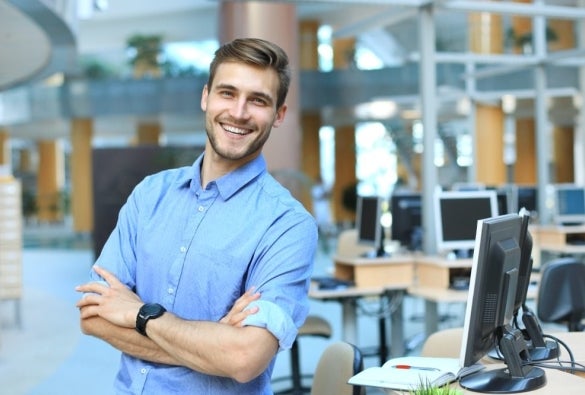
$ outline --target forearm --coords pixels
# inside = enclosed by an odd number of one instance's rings
[[[278,350],[278,341],[267,329],[250,326],[244,327],[235,327],[219,323],[203,321],[186,321],[166,312],[162,317],[149,321],[147,327],[147,334],[156,344],[181,365],[206,374],[229,377],[241,382],[246,382],[256,377],[264,371]]]
[[[179,361],[175,359],[150,339],[141,335],[133,329],[117,326],[98,316],[94,316],[89,318],[81,319],[80,325],[84,334],[93,336],[103,340],[122,352],[140,359],[152,362],[173,365],[180,365]]]

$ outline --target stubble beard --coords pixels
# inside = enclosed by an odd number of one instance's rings
[[[256,138],[246,145],[243,150],[235,150],[228,147],[222,147],[216,136],[217,135],[209,130],[213,130],[213,123],[206,125],[206,131],[208,139],[213,150],[217,155],[226,160],[235,161],[241,160],[253,155],[261,151],[265,143],[268,139],[270,135],[270,130],[263,134],[260,138]],[[219,133],[223,133],[222,129]]]

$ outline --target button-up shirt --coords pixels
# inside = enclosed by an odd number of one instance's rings
[[[191,166],[168,170],[146,177],[134,190],[120,211],[117,223],[96,263],[112,272],[144,301],[160,303],[169,311],[186,320],[218,321],[230,310],[236,299],[253,285],[261,294],[261,299],[253,303],[259,306],[259,312],[248,317],[244,324],[267,328],[278,340],[280,350],[289,349],[308,312],[308,289],[316,246],[317,233],[314,219],[290,193],[267,172],[264,158],[260,156],[242,167],[202,187],[200,172],[203,154]],[[249,383],[242,384],[228,378],[206,375],[187,368],[150,363],[122,353],[120,368],[115,383],[116,393],[145,394],[271,394],[270,380],[275,358],[264,373]]]

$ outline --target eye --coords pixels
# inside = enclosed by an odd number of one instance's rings
[[[219,95],[223,97],[230,98],[234,96],[233,92],[232,92],[228,90],[221,90],[220,92],[219,90]]]
[[[254,97],[253,99],[252,97],[250,101],[254,104],[261,106],[265,106],[268,104],[266,100],[260,97]]]

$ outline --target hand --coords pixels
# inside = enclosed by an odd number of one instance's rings
[[[230,311],[218,322],[236,327],[243,327],[243,322],[248,316],[256,313],[260,309],[256,306],[252,307],[248,309],[245,308],[252,302],[260,298],[260,293],[255,291],[254,286],[248,290],[241,296],[237,299]]]
[[[134,328],[136,317],[141,306],[144,304],[139,297],[122,283],[110,272],[94,264],[93,270],[104,279],[107,285],[94,281],[75,287],[76,291],[85,293],[84,297],[79,300],[76,305],[80,310],[80,315],[82,319],[99,316],[116,325],[129,328]]]

